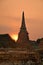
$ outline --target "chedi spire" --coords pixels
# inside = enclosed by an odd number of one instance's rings
[[[22,17],[22,22],[19,34],[18,33],[18,38],[17,42],[23,44],[29,41],[28,33],[26,28],[25,21],[24,12],[23,10]]]

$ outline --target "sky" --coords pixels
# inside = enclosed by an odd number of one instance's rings
[[[25,21],[28,33],[29,33],[29,38],[33,40],[37,40],[38,38],[42,38],[43,36],[43,0],[0,0],[0,34],[7,34],[7,33],[11,35],[13,33],[14,34],[18,34],[19,33],[22,20],[22,13],[24,10],[25,16]]]

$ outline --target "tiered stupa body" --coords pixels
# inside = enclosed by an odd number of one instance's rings
[[[18,38],[17,42],[20,48],[22,47],[23,48],[27,48],[31,49],[32,48],[31,43],[29,40],[29,38],[28,34],[25,23],[24,11],[22,14],[22,22],[19,34],[18,33]]]

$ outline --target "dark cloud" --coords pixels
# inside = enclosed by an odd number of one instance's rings
[[[11,30],[11,28],[7,26],[3,26],[5,25],[1,26],[0,27],[0,33],[2,31],[3,32],[7,32]]]
[[[22,19],[18,17],[17,17],[5,16],[0,16],[0,18],[8,19],[12,20],[19,21]]]
[[[5,25],[2,26],[1,24],[0,29],[0,33],[12,33],[10,32],[14,33],[17,32],[17,28],[15,28],[8,26],[3,26]]]

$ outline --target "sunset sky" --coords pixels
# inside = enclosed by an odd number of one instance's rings
[[[43,0],[0,0],[0,34],[4,34],[7,33],[11,35],[12,34],[18,34],[19,33],[22,20],[22,14],[23,10],[25,14],[25,21],[28,33],[29,33],[29,38],[33,40],[35,40],[39,38],[42,38],[43,36]]]

